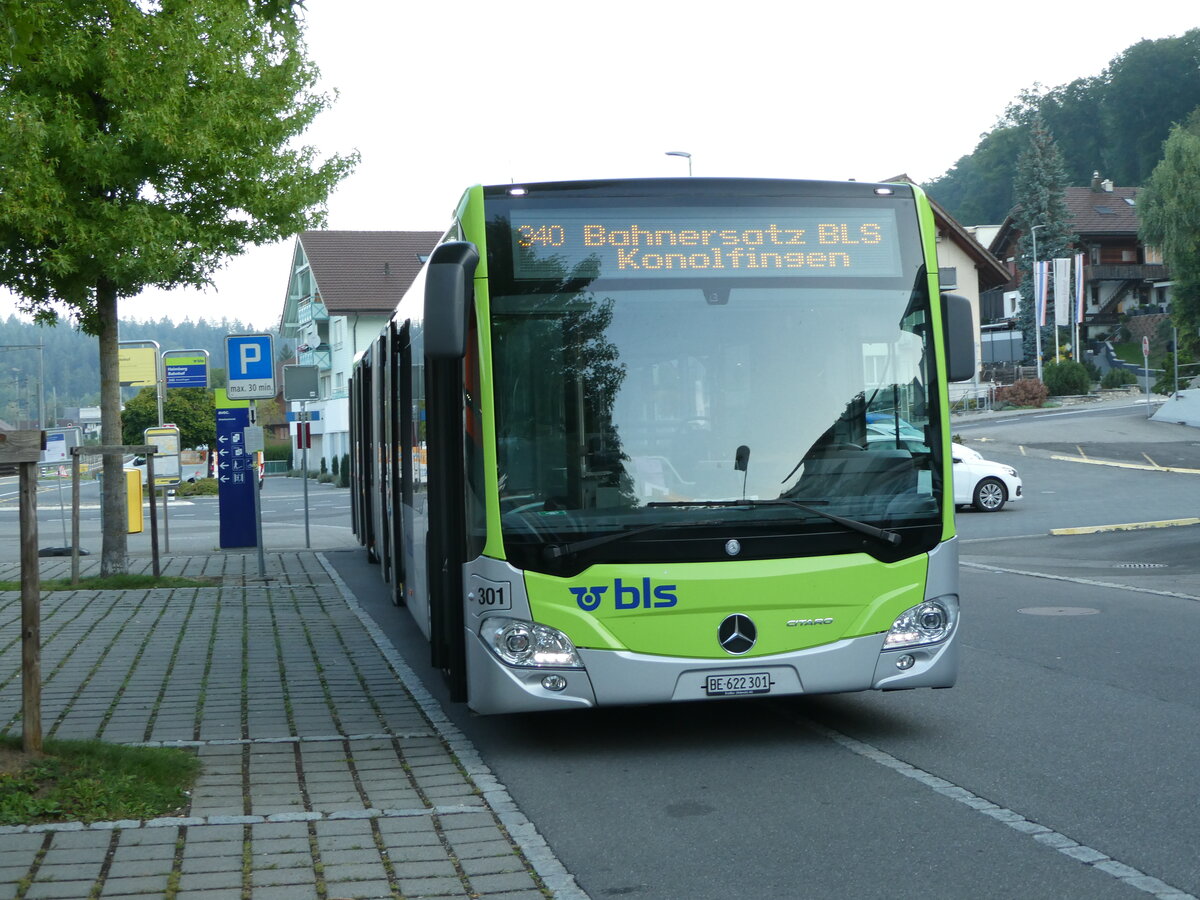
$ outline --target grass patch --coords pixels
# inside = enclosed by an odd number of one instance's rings
[[[78,590],[129,590],[163,588],[182,588],[211,587],[222,583],[219,577],[200,577],[157,576],[141,574],[119,574],[121,575],[81,577],[76,585],[72,585],[69,579],[40,579],[40,590],[45,591]],[[18,581],[0,581],[0,591],[21,591],[21,583]]]
[[[69,821],[86,822],[152,818],[177,813],[187,806],[189,791],[200,769],[199,759],[184,749],[129,747],[96,741],[45,741],[44,756],[33,760],[21,752],[21,737],[0,736],[0,826]]]

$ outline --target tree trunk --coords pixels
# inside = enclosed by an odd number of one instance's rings
[[[101,326],[98,337],[100,370],[101,443],[107,446],[124,445],[121,414],[119,368],[119,345],[117,297],[115,285],[103,278],[97,287],[97,311]],[[105,454],[103,460],[102,503],[103,525],[101,567],[101,575],[124,574],[127,570],[127,522],[126,489],[122,454]]]

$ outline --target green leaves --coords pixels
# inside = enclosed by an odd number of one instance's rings
[[[1140,236],[1144,243],[1160,249],[1172,275],[1172,313],[1182,346],[1193,355],[1200,355],[1200,214],[1200,109],[1192,113],[1185,124],[1174,126],[1163,148],[1163,157],[1138,197]]]
[[[353,155],[319,159],[315,150],[294,143],[330,100],[315,90],[318,72],[306,56],[295,4],[281,0],[192,0],[151,5],[121,0],[77,2],[46,0],[28,8],[22,20],[38,47],[15,65],[0,65],[0,241],[0,280],[37,308],[57,299],[75,307],[89,322],[101,278],[112,284],[118,297],[134,295],[147,286],[200,285],[227,258],[248,245],[274,241],[321,223],[326,196],[357,162]]]
[[[164,421],[172,423],[180,428],[180,447],[191,448],[205,445],[214,446],[216,437],[215,411],[212,391],[204,388],[172,388],[165,393],[163,409]],[[156,389],[147,387],[127,402],[122,414],[123,438],[126,444],[144,444],[143,435],[145,428],[158,426]]]

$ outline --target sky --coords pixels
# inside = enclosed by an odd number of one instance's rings
[[[1115,56],[1139,40],[1176,36],[1200,24],[1192,5],[1174,0],[1145,0],[1133,5],[1104,0],[1075,4],[1013,0],[1001,7],[936,0],[903,4],[881,0],[743,0],[733,3],[674,0],[608,0],[604,4],[553,0],[460,0],[454,3],[411,3],[404,0],[307,0],[307,44],[322,75],[322,89],[338,95],[303,140],[325,154],[359,151],[362,161],[329,198],[327,228],[353,230],[443,230],[462,192],[472,184],[624,177],[687,177],[689,160],[666,152],[689,152],[693,175],[878,180],[904,173],[921,183],[940,176],[971,150],[1022,90],[1099,74]],[[238,319],[253,330],[275,328],[282,311],[294,238],[248,250],[214,274],[212,287],[148,291],[120,302],[122,319]],[[0,295],[0,317],[15,310],[13,297]]]

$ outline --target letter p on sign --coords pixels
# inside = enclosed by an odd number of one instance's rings
[[[272,336],[268,334],[226,335],[226,356],[228,379],[226,391],[229,398],[239,400],[266,399],[274,397],[276,393]]]

